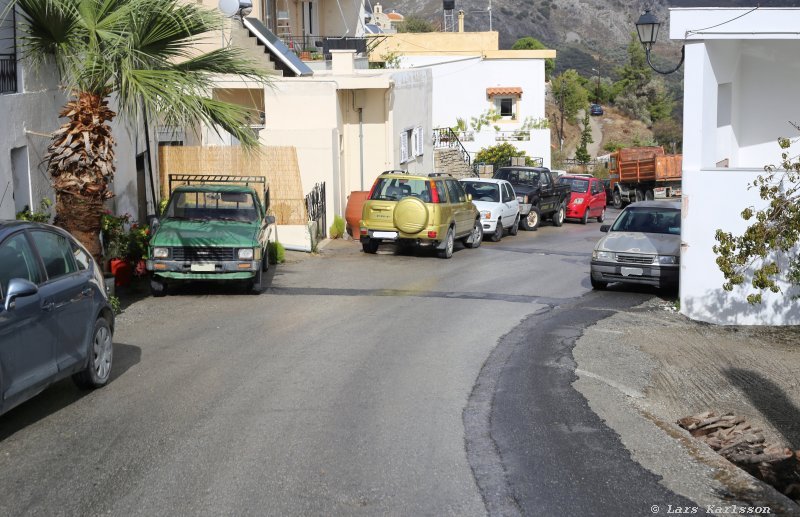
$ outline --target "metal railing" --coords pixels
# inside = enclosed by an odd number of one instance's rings
[[[530,141],[531,138],[530,131],[524,130],[515,130],[513,131],[500,131],[496,132],[495,137],[495,141]]]
[[[327,230],[326,221],[326,203],[325,182],[315,184],[312,190],[305,198],[308,217],[308,222],[317,222],[317,225],[315,238],[324,238]]]
[[[366,55],[367,47],[367,42],[365,38],[347,37],[339,37],[315,35],[301,35],[297,36],[283,35],[280,38],[289,49],[302,58],[306,59],[310,59],[312,54],[318,54],[322,56],[327,53],[329,59],[330,50],[345,49],[355,49],[359,55]]]
[[[433,128],[433,140],[434,148],[454,148],[459,150],[462,158],[467,165],[471,165],[471,156],[459,139],[457,134],[450,128]]]
[[[17,62],[15,54],[0,54],[0,94],[11,93],[17,93]]]

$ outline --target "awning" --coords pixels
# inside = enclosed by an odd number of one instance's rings
[[[487,96],[491,97],[494,96],[508,96],[512,95],[521,96],[522,94],[522,87],[491,87],[487,89]]]

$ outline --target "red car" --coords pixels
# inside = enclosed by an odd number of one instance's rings
[[[591,217],[601,223],[604,221],[606,204],[606,194],[604,186],[601,180],[597,178],[580,175],[563,175],[557,180],[562,184],[570,185],[571,189],[571,194],[566,206],[566,218],[574,219],[578,219],[585,225]]]

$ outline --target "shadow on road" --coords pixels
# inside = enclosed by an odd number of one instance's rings
[[[60,381],[47,388],[43,392],[8,412],[0,417],[0,441],[33,424],[69,406],[89,394],[92,390],[81,390],[68,378]],[[120,343],[114,343],[114,360],[109,384],[101,389],[113,389],[113,384],[115,380],[123,375],[132,367],[141,361],[141,349],[136,346]]]

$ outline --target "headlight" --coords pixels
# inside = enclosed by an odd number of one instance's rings
[[[153,257],[156,258],[164,259],[169,257],[169,248],[161,247],[154,247],[153,250]]]
[[[613,252],[606,251],[602,251],[594,250],[592,254],[592,258],[596,260],[601,260],[614,261],[615,257]]]
[[[487,219],[491,219],[491,211],[483,210],[481,212],[480,210],[481,217]]]
[[[525,202],[525,196],[517,196],[517,201],[524,204]]]
[[[241,260],[253,260],[254,256],[254,249],[252,248],[243,248],[238,250],[238,259]]]
[[[679,256],[656,256],[656,263],[663,265],[674,265],[679,264]]]
[[[577,205],[585,203],[583,198],[579,198],[574,200],[573,199],[573,203]]]

